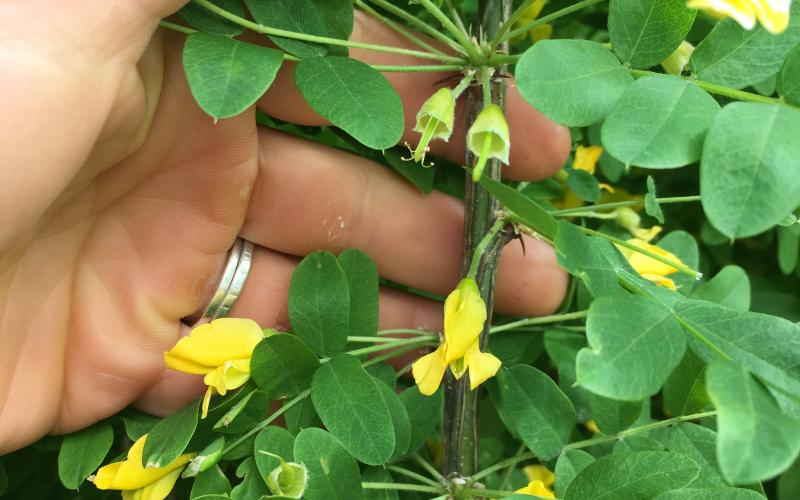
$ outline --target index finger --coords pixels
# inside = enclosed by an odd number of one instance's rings
[[[509,122],[511,138],[510,165],[503,167],[504,177],[517,180],[539,180],[550,176],[563,166],[569,153],[571,141],[568,129],[551,121],[523,100],[516,89],[513,79],[509,79],[509,85],[506,102],[506,115]],[[289,122],[306,125],[324,125],[329,123],[314,112],[307,104],[295,86],[293,75],[295,64],[286,63],[268,92],[258,103],[259,107],[272,116]],[[393,73],[384,73],[400,95],[405,113],[405,132],[402,140],[415,145],[421,135],[413,131],[417,112],[427,98],[443,85],[442,80],[452,77],[454,73]],[[361,13],[357,13],[352,40],[406,48],[419,48],[386,26]],[[464,162],[466,125],[464,100],[460,98],[456,111],[456,120],[453,134],[449,142],[435,141],[431,143],[431,152],[457,163]],[[431,63],[410,56],[399,54],[390,54],[360,49],[350,49],[350,56],[370,64],[393,65],[414,65]]]

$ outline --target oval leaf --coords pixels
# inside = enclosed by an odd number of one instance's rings
[[[101,465],[112,445],[114,437],[114,432],[109,422],[102,421],[92,426],[64,437],[58,456],[58,475],[65,488],[77,490],[80,484]]]
[[[299,433],[294,444],[294,451],[295,461],[304,464],[308,470],[308,482],[304,495],[307,500],[350,500],[360,498],[361,492],[361,477],[357,463],[333,436],[319,428],[306,428]]]
[[[621,65],[615,56],[600,44],[584,40],[544,40],[535,44],[523,54],[516,68],[517,87],[525,100],[556,122],[569,126],[585,126],[599,121],[607,114],[633,78]]]
[[[377,335],[379,312],[378,304],[379,280],[377,268],[373,260],[365,253],[356,249],[347,249],[338,256],[338,260],[346,275],[349,288],[350,303],[349,314],[349,335],[356,336],[373,336]]]
[[[800,111],[777,105],[749,103],[734,103],[727,106],[718,114],[706,138],[702,157],[700,187],[703,207],[711,223],[721,232],[731,238],[748,237],[762,232],[778,223],[795,208],[800,198],[800,143],[797,139],[797,132],[800,128]]]
[[[363,144],[373,149],[386,149],[398,143],[404,130],[404,117],[402,103],[398,94],[386,78],[368,65],[359,61],[344,57],[313,57],[301,61],[296,67],[295,76],[297,87],[312,109]]]
[[[261,341],[254,350],[250,364],[251,376],[258,387],[272,400],[295,396],[309,387],[312,375],[319,366],[319,359],[301,339],[294,335],[286,333],[279,333],[270,336]]]
[[[699,160],[705,136],[720,108],[715,99],[692,83],[679,77],[656,76],[643,78],[628,87],[609,114],[602,127],[602,143],[615,158],[631,165],[650,168],[671,168],[684,166]]]
[[[186,75],[191,91],[197,102],[204,111],[216,119],[220,119],[237,115],[244,111],[263,95],[272,83],[283,60],[283,54],[276,50],[235,40],[225,37],[198,32],[188,36],[183,51],[183,63]]]
[[[788,103],[800,106],[800,44],[798,44],[790,53],[786,59],[777,80],[777,91]]]
[[[344,354],[333,358],[318,369],[312,381],[311,396],[314,406],[322,421],[328,429],[354,457],[365,464],[379,465],[388,461],[395,449],[395,434],[391,415],[381,394],[370,376],[361,365],[357,358]]]
[[[674,52],[685,38],[693,23],[696,15],[696,10],[687,8],[685,0],[611,0],[609,10],[608,27],[612,45],[620,59],[635,68],[647,68],[658,64]]]
[[[151,429],[145,442],[142,457],[142,466],[147,467],[164,467],[178,458],[184,451],[188,445],[197,427],[199,411],[201,401],[197,400],[175,413],[161,420]]]

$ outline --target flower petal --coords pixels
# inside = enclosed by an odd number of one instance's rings
[[[412,373],[415,381],[421,393],[429,396],[435,393],[439,386],[447,366],[443,359],[444,346],[440,345],[435,351],[424,356],[415,361],[412,366]]]
[[[217,367],[232,359],[245,359],[250,357],[254,348],[263,338],[263,332],[256,322],[248,319],[230,318],[222,318],[200,326],[193,329],[189,336],[181,339],[165,356],[169,367],[180,366],[184,367],[198,365],[209,367]],[[190,373],[207,373],[205,372],[191,371]]]
[[[522,494],[536,496],[542,498],[556,498],[553,492],[543,484],[543,482],[539,480],[535,480],[530,482],[527,486],[522,488],[515,491],[515,493],[520,493]]]
[[[141,500],[163,500],[169,495],[182,471],[182,469],[175,469],[175,470],[166,475],[142,489]]]
[[[543,465],[540,464],[530,465],[523,467],[523,471],[530,482],[531,481],[540,480],[544,486],[548,487],[554,484],[555,478],[553,472]]]
[[[94,483],[98,489],[137,490],[157,481],[175,470],[180,469],[192,458],[193,454],[184,454],[167,466],[159,468],[143,468],[142,463],[142,456],[147,433],[136,441],[129,450],[125,461],[117,462],[101,467],[95,476]]]
[[[480,335],[487,317],[486,306],[480,295],[476,282],[470,278],[466,278],[461,281],[456,289],[447,298],[445,302],[444,325],[444,334],[446,339],[445,362],[450,363],[464,356],[466,351]]]
[[[750,0],[689,0],[687,6],[693,8],[700,9],[716,17],[731,17],[744,28],[750,30],[755,26],[756,20],[756,13]]]
[[[496,374],[502,364],[500,360],[490,353],[484,353],[479,350],[479,343],[476,341],[466,354],[466,359],[469,371],[470,381],[470,387],[473,391],[481,384]]]
[[[665,276],[679,271],[674,267],[664,263],[653,258],[625,247],[618,247],[629,263],[638,273],[642,275],[647,274]],[[637,238],[634,238],[627,241],[631,245],[651,252],[679,264],[684,264],[678,257],[668,251]]]

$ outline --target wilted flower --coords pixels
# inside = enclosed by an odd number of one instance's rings
[[[430,140],[437,139],[448,140],[453,129],[455,110],[455,96],[450,88],[440,88],[423,104],[416,117],[416,124],[413,130],[422,134],[420,141],[415,149],[410,148],[413,160],[425,166],[432,166],[432,164],[426,165],[424,161],[429,148]]]
[[[680,75],[686,67],[695,49],[694,45],[684,40],[675,51],[663,61],[660,64],[667,74],[676,75]]]
[[[754,27],[757,21],[768,31],[775,34],[782,33],[788,27],[791,0],[688,0],[687,5],[690,7],[703,10],[717,17],[730,17],[746,29],[750,30]]]
[[[473,180],[477,182],[480,178],[489,158],[495,158],[506,164],[509,164],[510,140],[509,128],[502,108],[494,103],[483,108],[467,132],[467,147],[478,158],[473,171]]]

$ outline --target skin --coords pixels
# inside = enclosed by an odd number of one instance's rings
[[[464,206],[440,192],[424,197],[398,176],[365,160],[255,126],[254,109],[216,124],[195,105],[187,87],[179,58],[183,36],[156,30],[158,20],[179,9],[182,0],[69,0],[42,7],[38,2],[0,2],[0,90],[4,107],[0,119],[0,413],[0,454],[12,451],[50,433],[74,432],[133,403],[160,416],[176,410],[203,392],[198,378],[165,370],[162,353],[188,332],[179,320],[201,307],[216,283],[228,249],[239,234],[257,244],[252,271],[232,315],[253,318],[266,327],[288,328],[286,299],[290,276],[299,259],[312,250],[357,247],[374,257],[383,277],[444,295],[458,283]],[[524,256],[518,243],[509,245],[502,255],[498,280],[497,311],[520,315],[547,314],[560,304],[567,277],[556,265],[554,251],[544,243],[528,239]],[[541,180],[561,167],[569,151],[569,133],[526,105],[512,87],[508,111],[513,146],[507,174],[514,179]],[[441,328],[441,304],[391,290],[381,291],[381,328],[414,327]],[[324,124],[296,93],[288,64],[258,105],[277,118],[303,124]],[[404,100],[409,143],[419,136],[410,131],[416,111],[444,75],[396,74],[388,76]],[[408,44],[372,21],[359,17],[353,39],[402,46]],[[449,143],[434,143],[434,153],[457,160],[463,157],[464,117]],[[353,50],[351,55],[374,64],[416,64],[415,59]]]

